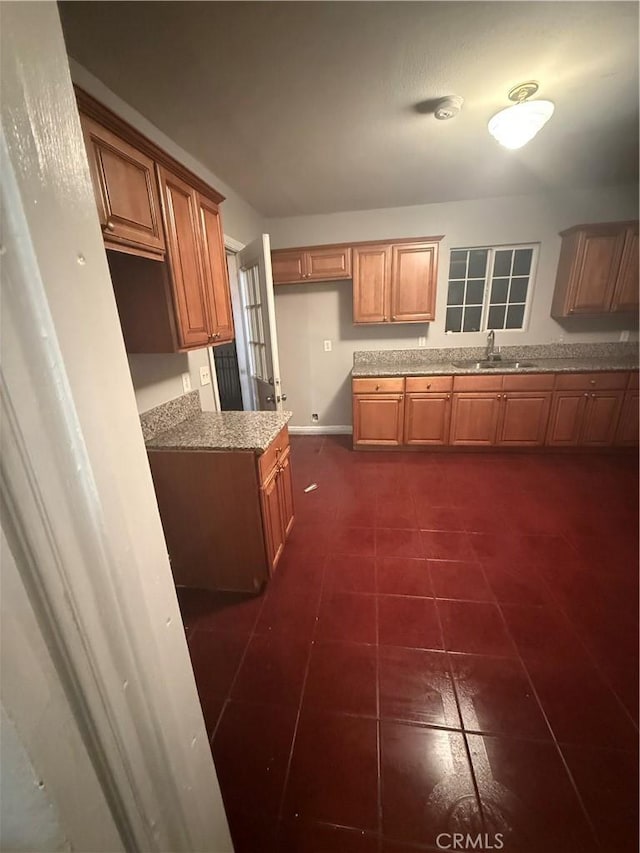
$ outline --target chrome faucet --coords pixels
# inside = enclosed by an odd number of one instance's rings
[[[493,329],[488,332],[485,354],[485,359],[488,361],[495,361],[500,360],[501,357],[498,349],[498,352],[495,347],[495,333]]]

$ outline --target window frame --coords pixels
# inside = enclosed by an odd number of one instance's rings
[[[528,330],[531,309],[537,273],[540,243],[535,241],[530,243],[518,243],[472,246],[461,246],[451,247],[449,251],[449,269],[447,273],[447,288],[445,302],[445,334],[458,335],[482,334],[491,330],[488,324],[491,290],[493,281],[496,258],[496,252],[506,250],[530,249],[532,253],[527,294],[524,304],[524,310],[522,326],[518,328],[498,328],[494,331],[509,333],[521,333]],[[462,279],[450,279],[449,274],[452,252],[471,252],[473,251],[488,251],[487,264],[485,274],[483,299],[479,330],[465,331],[462,327],[459,331],[447,330],[447,309],[458,306],[449,304],[449,286],[452,280],[464,282],[466,299],[466,288],[468,281],[477,279],[469,279],[467,275]],[[468,306],[464,300],[461,305],[463,312],[462,322],[464,322],[464,312]],[[514,277],[510,275],[509,281]],[[503,275],[496,278],[504,278]],[[524,303],[513,303],[519,305]]]

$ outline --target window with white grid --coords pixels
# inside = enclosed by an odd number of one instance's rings
[[[251,372],[253,377],[264,381],[268,381],[266,350],[258,269],[257,265],[243,270],[242,278],[244,289],[245,324],[246,328]]]
[[[450,259],[445,330],[453,332],[473,332],[490,330],[515,330],[524,328],[531,298],[537,251],[537,245],[507,246],[451,249]]]

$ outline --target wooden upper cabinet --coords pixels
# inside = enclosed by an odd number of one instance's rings
[[[353,251],[353,320],[355,324],[366,323],[380,323],[388,321],[390,313],[389,307],[391,272],[391,247],[387,245],[373,245],[364,247],[355,247]]]
[[[392,245],[391,286],[391,322],[428,322],[435,319],[435,300],[437,280],[438,243],[415,243],[415,244]]]
[[[407,239],[370,243],[342,244],[274,250],[271,254],[274,285],[353,278],[353,324],[368,324],[430,322],[435,319],[435,302],[437,282],[439,237],[418,239]]]
[[[305,278],[305,263],[304,252],[300,250],[275,250],[271,252],[272,274],[274,284],[281,284],[302,282]]]
[[[209,315],[209,332],[214,344],[231,342],[234,337],[234,328],[224,240],[218,206],[198,193],[198,202],[203,275]]]
[[[273,280],[275,285],[313,281],[326,281],[347,279],[351,277],[351,246],[336,245],[284,250],[274,250],[271,254]]]
[[[612,312],[637,312],[639,305],[639,249],[638,222],[626,229],[619,271],[613,296],[611,308]]]
[[[349,279],[352,274],[352,252],[350,247],[342,246],[334,247],[318,247],[309,250],[305,253],[306,279],[312,281],[323,281]]]
[[[167,242],[174,298],[177,310],[177,330],[181,349],[208,345],[211,334],[206,290],[202,265],[198,194],[186,183],[160,166],[158,171],[161,190],[163,209],[167,233]]]
[[[225,198],[128,124],[76,87],[76,93],[94,188],[126,349],[132,353],[167,353],[233,341],[234,329],[223,233],[218,205]]]
[[[582,315],[595,316],[612,312],[636,310],[638,303],[638,258],[637,223],[622,222],[577,226],[562,233],[563,238],[552,308],[552,316],[559,318]]]
[[[89,117],[81,114],[81,122],[99,217],[106,246],[121,251],[157,258],[163,258],[165,245],[160,216],[160,208],[156,181],[154,161],[121,138]]]

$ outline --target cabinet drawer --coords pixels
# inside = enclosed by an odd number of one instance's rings
[[[353,393],[402,393],[404,390],[405,378],[382,378],[353,378]]]
[[[494,374],[486,375],[457,375],[453,377],[453,387],[454,391],[496,391],[502,389],[503,374]]]
[[[508,391],[547,391],[553,389],[555,381],[555,376],[552,372],[542,374],[505,374],[503,381],[503,390]]]
[[[287,425],[285,426],[263,454],[258,457],[258,464],[261,484],[263,484],[270,473],[277,460],[282,456],[289,445],[289,438]]]
[[[556,385],[556,390],[615,390],[624,389],[628,380],[628,374],[625,372],[600,372],[592,373],[561,374],[557,376]]]
[[[429,392],[444,392],[452,390],[453,380],[453,376],[434,376],[430,377],[407,377],[405,389],[407,393],[412,392],[418,392],[422,393]]]

